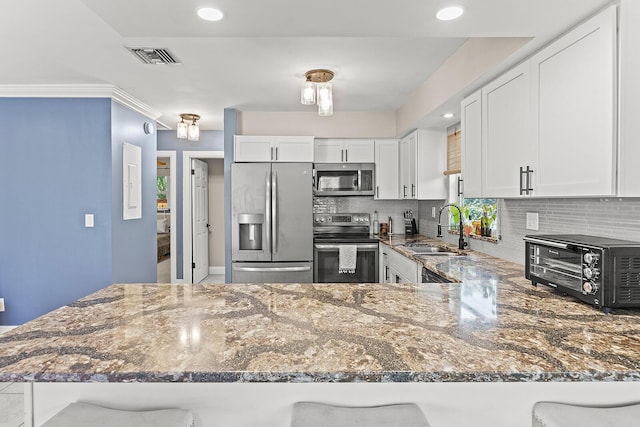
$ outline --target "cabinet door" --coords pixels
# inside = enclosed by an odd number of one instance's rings
[[[237,162],[268,162],[273,160],[273,153],[274,137],[268,136],[258,136],[236,135],[234,141],[234,160]]]
[[[314,143],[314,163],[339,163],[343,162],[344,156],[342,140],[332,139],[316,139]]]
[[[375,140],[375,180],[376,186],[375,199],[398,199],[399,159],[398,144],[398,140]]]
[[[535,149],[530,142],[530,109],[529,61],[527,61],[506,73],[482,89],[482,153],[483,191],[485,197],[517,197],[521,195],[521,179],[520,168],[528,166],[535,171],[529,177],[535,179],[536,167],[535,161],[536,157]]]
[[[414,190],[416,194],[415,198],[423,200],[445,199],[447,197],[448,185],[448,181],[446,177],[443,173],[446,168],[447,154],[447,133],[445,129],[419,129],[417,135],[416,144],[417,158],[415,175],[416,179]]]
[[[612,7],[581,25],[540,52],[531,59],[532,92],[533,118],[534,143],[538,148],[537,178],[534,196],[590,196],[611,195],[615,193],[615,154],[616,16],[616,7]]]
[[[481,91],[477,91],[462,101],[461,106],[461,144],[462,182],[461,187],[464,197],[471,198],[479,198],[483,196],[482,187],[482,110]]]
[[[275,139],[275,147],[274,160],[281,162],[313,162],[314,150],[314,138],[311,136],[277,136]]]
[[[400,140],[400,183],[399,190],[401,199],[414,199],[417,197],[416,178],[416,161],[417,131],[414,131]]]
[[[343,141],[344,155],[344,162],[353,163],[373,163],[375,160],[374,140],[358,140],[344,139]]]

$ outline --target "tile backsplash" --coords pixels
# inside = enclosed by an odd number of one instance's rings
[[[500,240],[496,243],[470,239],[470,247],[475,250],[505,259],[524,265],[524,246],[523,237],[527,234],[584,234],[631,240],[640,242],[640,198],[552,199],[526,199],[498,199],[499,230]],[[431,216],[432,207],[436,207],[436,212],[444,204],[444,200],[419,201],[419,215],[417,215],[420,234],[435,238],[438,219]],[[538,213],[539,219],[539,231],[525,229],[527,212]],[[457,235],[445,233],[443,240],[452,243],[457,243]]]

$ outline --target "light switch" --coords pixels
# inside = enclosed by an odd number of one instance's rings
[[[94,227],[94,215],[92,214],[85,214],[85,227],[89,228]]]
[[[538,213],[527,212],[526,215],[526,229],[531,230],[538,231],[539,229],[539,224]]]

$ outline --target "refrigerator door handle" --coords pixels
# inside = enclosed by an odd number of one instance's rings
[[[273,170],[272,175],[272,204],[271,202],[272,216],[271,220],[272,234],[271,238],[272,244],[272,254],[275,254],[277,252],[277,248],[278,242],[277,243],[278,223],[278,207],[277,209],[278,201],[277,176],[277,172]]]
[[[271,175],[271,171],[269,171],[266,178],[266,194],[265,201],[266,199],[265,210],[265,220],[266,248],[271,251],[271,241],[270,237],[271,231],[271,220],[270,216],[271,204],[271,181],[272,183]]]
[[[246,272],[302,272],[311,270],[310,266],[283,267],[245,267],[233,266],[233,271]]]

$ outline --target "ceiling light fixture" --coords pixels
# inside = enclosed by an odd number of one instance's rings
[[[218,21],[222,19],[224,15],[220,10],[213,8],[208,7],[204,7],[197,10],[197,15],[202,19],[208,21]]]
[[[321,116],[331,116],[333,113],[332,86],[330,82],[334,76],[334,72],[327,69],[315,69],[305,72],[305,78],[301,90],[301,103],[304,105],[313,105],[317,103],[318,107],[318,114]]]
[[[454,117],[454,114],[452,113],[445,113],[441,115],[443,116],[441,117],[448,119]]]
[[[457,6],[449,6],[439,10],[436,15],[437,19],[444,21],[447,21],[456,19],[463,15],[464,11],[463,7]]]
[[[177,138],[182,139],[187,139],[190,141],[199,141],[199,126],[197,122],[200,118],[200,116],[196,114],[188,113],[180,114],[181,120],[177,126]],[[191,120],[191,123],[186,123]]]

